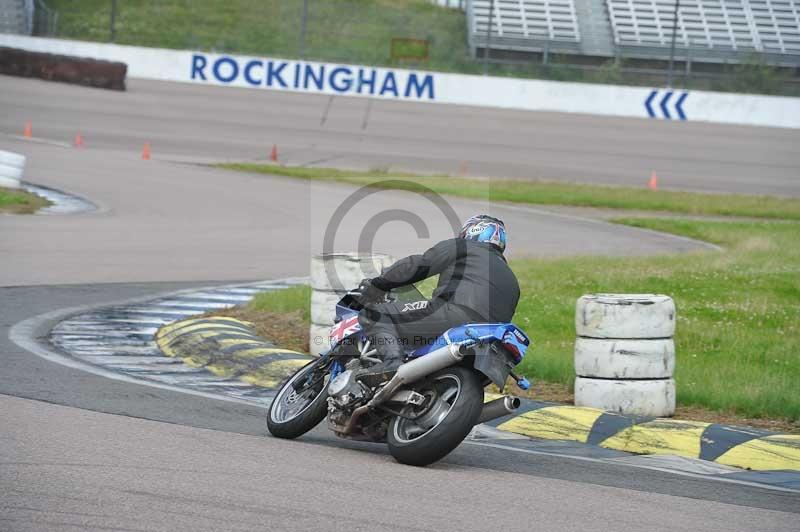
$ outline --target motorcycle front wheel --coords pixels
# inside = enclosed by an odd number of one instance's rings
[[[302,368],[282,386],[271,403],[267,417],[267,426],[270,433],[275,437],[289,439],[297,438],[312,429],[325,418],[327,411],[327,374],[313,386],[303,388],[300,392],[296,391],[294,385],[299,382],[307,379],[310,374],[315,371],[321,359],[311,362]]]
[[[395,416],[391,419],[387,436],[389,451],[397,461],[408,465],[425,466],[437,461],[447,455],[461,443],[478,421],[483,405],[483,388],[477,374],[471,369],[460,367],[451,367],[432,374],[425,381],[413,387],[415,391],[425,396],[427,400],[422,406],[411,412],[404,412],[408,417]]]

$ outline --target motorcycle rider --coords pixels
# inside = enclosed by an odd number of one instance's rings
[[[375,386],[392,378],[403,361],[405,354],[403,346],[418,347],[436,338],[448,329],[471,322],[510,322],[514,313],[520,296],[519,285],[503,254],[506,247],[506,231],[503,221],[485,214],[471,216],[463,225],[457,237],[440,242],[421,255],[412,255],[398,261],[386,269],[377,277],[363,280],[357,290],[358,298],[366,307],[359,313],[359,322],[366,333],[371,336],[382,362],[367,369],[359,378],[368,385]],[[378,300],[383,300],[384,292],[418,282],[438,274],[439,280],[431,299],[404,303],[387,302],[371,305]]]

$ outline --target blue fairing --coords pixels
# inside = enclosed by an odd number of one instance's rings
[[[449,344],[456,344],[477,342],[484,343],[499,341],[506,345],[515,356],[517,364],[521,361],[531,341],[524,332],[512,323],[479,323],[477,324],[468,324],[450,329],[430,344],[409,353],[410,358],[417,358],[425,355],[434,350]]]
[[[530,340],[524,332],[512,323],[474,323],[452,328],[448,330],[429,344],[408,353],[409,358],[418,358],[427,354],[434,350],[449,344],[501,342],[514,357],[517,364],[521,361],[530,345]],[[358,315],[356,311],[337,304],[336,310],[337,322],[341,323]],[[363,337],[363,332],[360,326],[356,324],[338,338],[331,337],[333,347],[344,338],[356,336]]]

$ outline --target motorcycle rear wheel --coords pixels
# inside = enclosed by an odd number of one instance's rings
[[[300,392],[295,391],[293,384],[307,377],[316,367],[320,360],[314,360],[299,370],[281,387],[270,405],[267,417],[267,426],[270,433],[275,437],[287,439],[297,438],[312,429],[324,419],[327,413],[327,379],[314,387]]]
[[[413,388],[419,393],[435,398],[434,402],[424,407],[423,411],[414,419],[396,416],[391,419],[387,436],[389,451],[398,462],[416,466],[426,466],[441,459],[457,447],[469,433],[477,422],[483,407],[483,388],[479,378],[473,369],[461,367],[450,367],[435,373]]]

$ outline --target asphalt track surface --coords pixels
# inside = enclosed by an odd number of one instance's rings
[[[0,141],[2,148],[28,155],[27,180],[83,196],[99,205],[100,211],[70,216],[0,217],[0,253],[3,257],[0,286],[63,283],[267,279],[307,275],[310,255],[323,250],[323,237],[335,211],[358,190],[354,187],[238,173],[195,165],[155,161],[100,149],[77,149],[7,138]],[[518,206],[491,206],[483,202],[447,198],[444,208],[413,193],[384,191],[354,202],[335,232],[331,250],[373,249],[401,256],[422,251],[438,240],[453,236],[453,211],[456,223],[477,212],[491,211],[505,220],[512,235],[510,257],[589,254],[634,255],[705,249],[701,244],[681,238]],[[359,245],[363,227],[378,227],[373,244]],[[420,234],[404,219],[408,214],[423,223]]]
[[[790,493],[552,456],[530,455],[465,443],[439,464],[426,469],[397,465],[382,446],[336,440],[322,427],[293,443],[266,436],[264,411],[248,405],[214,400],[112,380],[48,362],[22,349],[8,340],[8,327],[15,321],[64,307],[99,303],[184,288],[190,285],[162,283],[0,288],[3,304],[0,308],[0,352],[4,358],[0,385],[0,426],[4,427],[0,455],[0,530],[230,530],[249,529],[298,530],[552,530],[613,529],[672,530],[796,530],[800,496]],[[52,324],[43,321],[34,336],[44,336]]]
[[[180,108],[182,97],[165,106],[158,94],[180,94],[166,84],[133,82],[129,93],[121,94],[0,77],[0,128],[9,134],[20,115],[34,121],[34,136],[52,140],[72,138],[75,117],[81,117],[88,148],[79,151],[52,144],[0,138],[0,146],[29,155],[28,180],[84,196],[101,206],[98,212],[70,216],[0,217],[0,410],[0,530],[235,530],[239,529],[408,530],[544,529],[557,531],[595,529],[694,530],[797,530],[798,494],[550,456],[535,456],[467,444],[430,469],[396,465],[383,447],[335,440],[323,428],[294,443],[267,437],[263,411],[254,407],[111,380],[43,360],[8,340],[9,329],[21,320],[66,307],[107,304],[117,300],[219,282],[273,278],[307,273],[309,255],[321,247],[320,234],[336,204],[351,195],[353,188],[327,184],[321,188],[290,180],[230,173],[194,165],[138,160],[139,141],[152,129],[154,147],[171,138],[170,157],[192,160],[245,157],[262,149],[263,142],[207,141],[223,131],[205,129],[216,115],[222,128],[233,126],[250,91],[225,92],[226,99],[214,99],[217,89],[189,88],[184,101],[216,108],[197,123]],[[533,209],[490,206],[510,222],[516,256],[544,256],[592,253],[647,254],[703,249],[694,242]],[[399,205],[428,222],[431,234],[421,239],[403,222],[393,221],[375,235],[385,250],[400,255],[445,235],[447,223],[437,208],[404,193],[386,192],[354,210],[337,235],[338,249],[355,244],[361,226],[374,215]],[[273,111],[317,113],[315,98],[306,103],[275,100]],[[484,204],[451,200],[456,215],[470,214]],[[34,336],[42,339],[53,324],[42,322]],[[147,104],[136,110],[130,99],[145,96]],[[384,119],[401,123],[410,110]],[[529,119],[574,119],[534,114]],[[429,119],[439,114],[438,108],[425,107]],[[362,137],[372,137],[371,121]],[[253,128],[252,113],[243,126]],[[374,119],[383,103],[373,106]]]
[[[25,121],[32,121],[34,135],[71,142],[79,130],[88,146],[137,154],[146,140],[152,143],[154,157],[167,159],[266,160],[272,145],[277,143],[282,163],[363,169],[382,167],[454,174],[466,169],[469,174],[494,177],[512,177],[645,186],[653,169],[658,173],[662,188],[800,196],[800,130],[604,117],[557,113],[541,113],[468,107],[283,93],[261,90],[223,88],[130,79],[127,92],[121,93],[11,77],[0,77],[0,132],[21,134]]]

